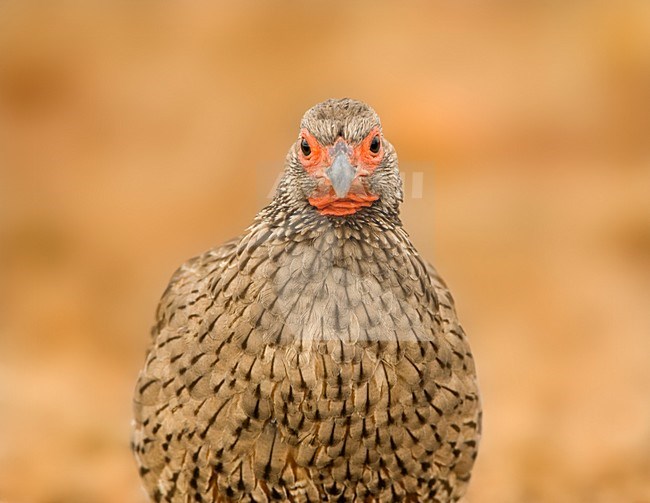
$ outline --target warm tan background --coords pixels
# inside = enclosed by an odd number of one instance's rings
[[[385,133],[398,149],[408,184],[403,219],[421,253],[435,262],[453,290],[478,363],[485,405],[485,434],[468,501],[475,503],[650,502],[650,1],[574,2],[430,2],[392,8],[376,2],[284,2],[265,7],[242,1],[235,6],[178,2],[115,2],[101,9],[93,2],[1,2],[0,7],[0,500],[4,503],[143,503],[128,445],[131,390],[143,357],[154,308],[170,274],[181,261],[242,231],[262,205],[305,109],[326,97],[352,96],[370,102],[383,118]],[[417,197],[417,173],[423,173],[423,197]]]

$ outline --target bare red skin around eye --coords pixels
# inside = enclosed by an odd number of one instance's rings
[[[355,159],[360,167],[370,172],[374,171],[380,163],[384,155],[383,145],[380,140],[380,147],[378,152],[374,153],[370,150],[370,146],[375,136],[379,135],[381,141],[381,136],[379,128],[374,128],[370,132],[359,145],[355,147],[354,152]]]
[[[322,147],[312,134],[305,129],[301,129],[301,138],[306,140],[310,147],[311,151],[309,155],[305,156],[301,149],[299,155],[300,161],[307,172],[311,174],[316,174],[322,166],[328,167],[331,163],[331,160],[326,148]]]

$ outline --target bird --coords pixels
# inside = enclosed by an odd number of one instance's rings
[[[132,447],[144,486],[152,502],[438,502],[456,502],[465,494],[478,451],[482,412],[474,360],[450,293],[437,271],[416,251],[399,217],[403,191],[396,151],[384,135],[378,114],[366,103],[346,98],[325,100],[305,112],[297,140],[290,147],[275,195],[240,236],[187,261],[174,273],[158,305],[150,346],[135,388]]]

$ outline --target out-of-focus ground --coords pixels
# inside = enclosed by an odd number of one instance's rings
[[[451,286],[477,361],[485,408],[484,437],[468,499],[473,503],[650,502],[650,2],[498,2],[413,3],[399,7],[375,2],[234,4],[163,2],[112,3],[4,2],[0,5],[0,501],[10,503],[144,502],[128,446],[131,391],[144,354],[155,305],[171,273],[182,261],[241,232],[264,203],[305,109],[326,97],[350,96],[369,101],[382,116],[385,133],[398,150],[407,184],[403,220],[421,254],[434,262]]]

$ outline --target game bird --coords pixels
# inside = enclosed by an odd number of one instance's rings
[[[437,272],[416,251],[398,216],[403,193],[395,149],[383,135],[379,118],[367,104],[349,99],[329,99],[309,109],[303,117],[297,141],[291,146],[275,196],[242,235],[185,263],[174,273],[158,307],[151,345],[136,386],[133,448],[145,488],[153,502],[455,502],[465,493],[477,453],[481,426],[481,409],[474,361],[450,294]]]

